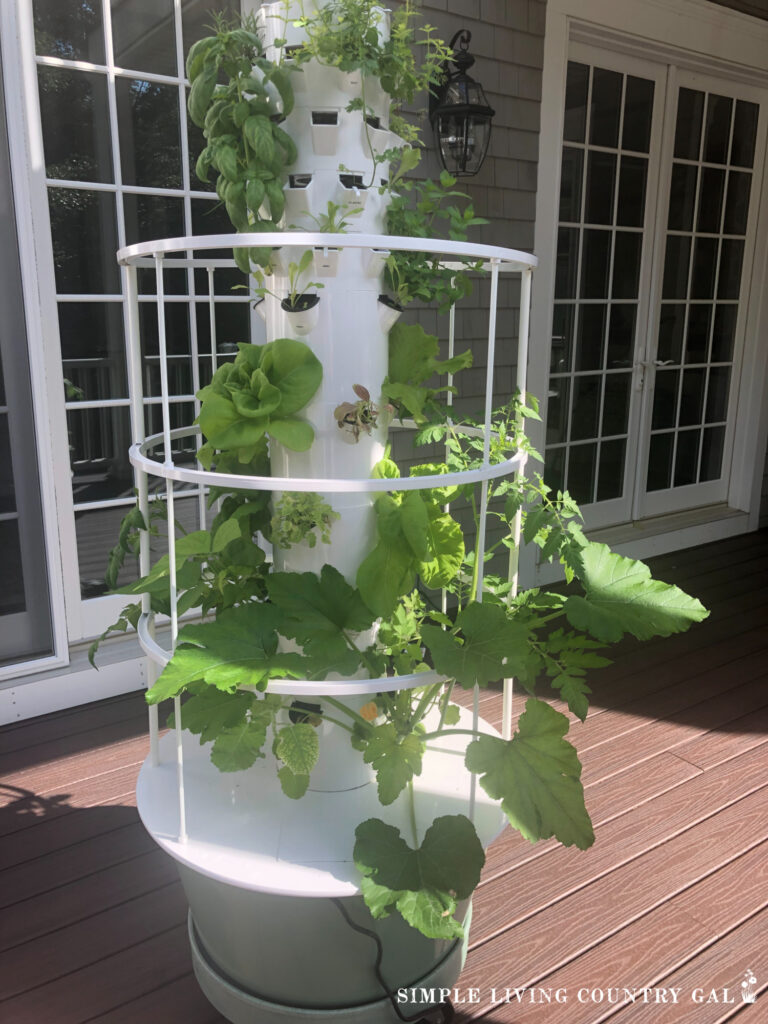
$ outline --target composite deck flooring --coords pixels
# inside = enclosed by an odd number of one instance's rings
[[[684,587],[711,608],[711,618],[687,634],[646,644],[622,642],[611,667],[592,673],[593,704],[585,724],[575,723],[571,734],[584,766],[583,779],[596,833],[595,845],[585,853],[546,842],[533,846],[509,829],[492,845],[475,901],[469,953],[456,995],[456,1020],[509,1024],[713,1024],[738,1018],[738,1024],[768,1022],[768,671],[768,531],[764,531],[653,559],[654,574]],[[135,809],[134,781],[148,748],[142,696],[134,694],[5,727],[0,733],[0,1019],[7,1024],[212,1024],[223,1020],[202,995],[192,973],[185,929],[186,904],[172,865],[143,830]],[[499,693],[483,692],[480,713],[497,724],[502,713]],[[756,1005],[742,1002],[741,985],[747,971],[755,973]],[[513,712],[521,714],[525,697],[518,698]]]

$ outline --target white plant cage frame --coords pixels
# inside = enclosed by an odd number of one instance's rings
[[[480,484],[481,492],[478,527],[480,553],[485,551],[489,481],[525,471],[526,455],[522,450],[499,462],[491,462],[492,415],[500,274],[521,276],[516,387],[525,396],[532,272],[538,262],[533,255],[515,250],[471,243],[369,234],[333,234],[293,231],[184,237],[137,244],[120,250],[117,258],[126,271],[128,364],[133,442],[130,450],[140,511],[149,523],[150,477],[165,480],[170,598],[170,650],[158,644],[149,594],[143,594],[138,639],[148,659],[148,686],[152,685],[173,654],[178,636],[174,483],[195,485],[203,507],[205,487],[214,486],[259,491],[312,491],[333,494],[372,494],[395,490],[425,490],[435,487],[435,476],[409,476],[395,480],[358,477],[240,476],[181,466],[174,462],[173,441],[201,435],[196,426],[171,429],[165,321],[165,269],[205,270],[207,274],[213,370],[217,366],[214,271],[237,266],[234,260],[207,253],[232,247],[311,248],[316,251],[361,249],[360,260],[374,261],[382,252],[417,252],[439,257],[443,267],[465,270],[469,260],[490,276],[484,420],[482,427],[456,427],[484,440],[482,462],[476,469],[439,475],[439,485]],[[143,822],[160,846],[180,864],[211,878],[257,893],[337,898],[359,894],[358,875],[350,856],[327,855],[327,863],[316,862],[306,853],[318,812],[308,814],[310,825],[301,822],[306,808],[285,799],[273,779],[263,791],[262,761],[248,771],[259,775],[259,823],[270,832],[269,815],[283,815],[280,828],[304,830],[294,845],[303,852],[294,859],[275,852],[268,839],[248,850],[241,834],[233,844],[231,829],[217,830],[228,811],[230,781],[217,783],[218,772],[193,738],[183,739],[180,696],[174,699],[175,727],[161,739],[156,705],[149,708],[150,753],[139,778],[138,803]],[[464,744],[459,737],[430,744],[433,764],[413,783],[427,813],[467,813],[485,846],[504,828],[505,818],[463,767]],[[138,270],[155,270],[162,420],[162,432],[146,437],[138,308]],[[266,691],[298,698],[330,696],[341,699],[424,686],[445,679],[434,671],[347,681],[271,679]],[[382,813],[374,786],[360,786],[349,810],[342,809],[349,791],[306,795],[328,813],[327,797],[334,797],[332,812],[340,812],[333,831],[341,832],[367,814]],[[472,710],[460,709],[462,727],[499,734],[479,716],[479,691],[476,685]],[[509,739],[512,732],[512,679],[504,681],[502,737]],[[510,550],[509,576],[516,594],[520,512],[513,526],[515,547]],[[138,564],[142,577],[151,570],[149,534],[142,531]],[[454,355],[456,310],[450,307],[448,355]],[[484,583],[481,557],[475,599],[482,600]],[[406,824],[406,819],[386,807],[389,822]],[[460,765],[464,777],[459,788],[451,781]],[[208,781],[200,788],[200,772]],[[193,953],[196,940],[190,924]]]

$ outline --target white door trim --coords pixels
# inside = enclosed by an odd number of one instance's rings
[[[546,16],[536,212],[535,251],[540,261],[534,283],[529,370],[530,390],[541,397],[542,424],[529,424],[534,447],[543,451],[555,262],[564,90],[569,47],[572,40],[585,41],[667,63],[673,60],[680,66],[765,87],[768,83],[768,23],[701,0],[627,0],[619,5],[612,0],[548,0]],[[736,429],[733,468],[729,503],[748,512],[750,528],[757,528],[764,453],[768,431],[768,355],[754,344],[743,360],[739,396],[740,409]],[[749,335],[757,337],[768,335],[768,300],[763,298],[768,264],[768,244],[764,234],[758,241],[752,273],[752,297],[747,315]],[[538,578],[534,551],[522,551],[521,573],[529,586]],[[768,186],[764,179],[760,212],[765,216]],[[712,43],[716,40],[717,56],[711,55]],[[682,530],[679,547],[686,544]]]

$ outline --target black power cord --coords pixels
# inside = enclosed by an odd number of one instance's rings
[[[378,981],[390,1002],[398,1018],[406,1024],[414,1024],[419,1021],[428,1024],[433,1021],[443,1024],[449,1024],[454,1020],[455,1012],[453,1005],[450,999],[439,1005],[411,1016],[406,1016],[401,1012],[394,994],[387,984],[381,972],[381,967],[384,951],[380,938],[377,933],[353,921],[349,915],[340,898],[331,898],[331,902],[335,905],[351,929],[372,939],[376,943],[377,952],[374,969]],[[431,1016],[440,1013],[439,1022],[437,1017]]]

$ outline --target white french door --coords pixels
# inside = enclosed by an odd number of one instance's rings
[[[692,72],[672,71],[668,88],[664,164],[664,193],[660,196],[651,319],[642,368],[645,379],[640,454],[637,465],[635,519],[725,501],[728,494],[741,364],[747,339],[746,316],[758,218],[757,211],[766,139],[765,95],[754,89]]]
[[[741,358],[745,343],[745,310],[755,238],[765,136],[764,96],[756,89],[577,43],[571,45],[565,85],[557,243],[547,408],[545,480],[555,489],[568,489],[581,505],[591,529],[727,500]]]

